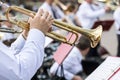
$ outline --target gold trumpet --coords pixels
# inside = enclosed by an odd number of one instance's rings
[[[64,43],[70,44],[71,45],[75,45],[75,42],[78,40],[79,36],[78,38],[78,33],[80,33],[85,36],[89,38],[91,42],[91,47],[93,48],[97,45],[101,38],[102,30],[102,26],[100,26],[95,29],[91,30],[85,29],[75,26],[68,24],[67,23],[58,21],[54,19],[53,25],[57,26],[59,28],[63,29],[72,33],[76,35],[76,37],[74,41],[72,43],[71,41],[66,39],[66,37],[56,33],[52,31],[46,34],[45,35],[52,38],[60,41]],[[23,21],[15,20],[9,17],[9,12],[12,10],[22,13],[31,17],[34,17],[36,13],[32,11],[22,8],[21,8],[17,6],[9,6],[7,9],[6,13],[6,17],[8,21],[19,26],[20,27],[24,29],[27,28],[27,29],[29,28],[29,24],[25,21]]]

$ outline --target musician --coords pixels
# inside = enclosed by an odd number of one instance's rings
[[[51,14],[54,19],[57,19],[61,21],[66,21],[64,17],[65,15],[61,9],[55,4],[54,5],[55,1],[56,0],[45,0],[45,1],[40,7],[41,9],[46,10]],[[67,35],[67,31],[61,29],[55,26],[52,26],[52,30],[56,31],[56,33],[61,34],[66,36]]]
[[[82,68],[82,63],[81,65],[82,57],[83,56],[85,56],[88,52],[90,48],[90,43],[88,39],[86,37],[82,36],[79,41],[79,42],[72,50],[63,62],[62,65],[63,63],[64,77],[65,79],[68,80],[82,80],[81,75],[83,69]],[[53,76],[54,75],[61,77],[61,70],[60,72],[61,68],[58,70],[57,75],[55,74],[57,69],[59,65],[56,61],[52,66],[50,70],[50,72]]]
[[[45,1],[40,7],[40,8],[48,11],[53,17],[53,18],[57,19],[60,19],[64,17],[64,13],[61,11],[59,7],[54,4],[54,0],[45,0]]]
[[[99,8],[99,4],[96,4],[92,1],[94,0],[84,0],[82,4],[80,5],[79,9],[76,14],[76,17],[77,15],[82,27],[84,28],[91,29],[96,21],[99,20],[99,17],[104,15],[106,12],[110,11],[110,8],[106,6],[107,7],[102,8],[101,5]],[[99,57],[100,59],[100,54],[98,52],[99,46],[100,48],[100,42],[95,48],[91,48],[88,54],[87,53],[87,57]]]
[[[92,28],[94,24],[98,19],[99,17],[103,15],[111,9],[109,7],[99,8],[98,5],[93,3],[93,0],[84,0],[82,4],[80,5],[79,9],[76,14],[76,15],[81,23],[81,25],[83,28],[87,28],[88,29]]]
[[[1,39],[1,41],[7,41],[8,39],[8,41],[15,38],[15,35],[12,33],[8,33],[0,32],[2,36]],[[10,23],[11,22],[5,21],[1,23],[1,27],[3,28],[7,28],[10,29],[14,26]],[[11,17],[14,15],[10,14],[8,15]]]
[[[53,21],[51,15],[47,12],[40,9],[37,13],[34,18],[30,18],[29,22],[30,24],[30,30],[28,34],[26,33],[28,32],[23,32],[13,44],[11,48],[12,49],[10,49],[1,43],[0,44],[0,57],[1,55],[0,62],[0,79],[3,80],[30,80],[37,70],[42,64],[44,56],[44,49],[45,35],[44,35],[49,29]]]
[[[2,42],[3,41],[8,40],[15,38],[14,34],[12,33],[6,33],[2,32],[0,33],[4,35],[1,37]],[[9,22],[6,21],[2,23],[1,26],[2,28],[6,28],[11,29],[12,28],[12,24]]]
[[[115,11],[113,15],[115,21],[116,31],[118,42],[118,46],[117,51],[118,49],[117,53],[117,57],[118,55],[120,58],[120,17],[119,19],[120,13],[120,4],[117,9]],[[120,0],[119,0],[119,4],[120,2]]]
[[[78,25],[76,26],[81,26],[77,16],[75,15],[78,8],[78,4],[68,3],[67,5],[67,9],[65,11],[65,16],[66,14],[65,18],[69,24]]]

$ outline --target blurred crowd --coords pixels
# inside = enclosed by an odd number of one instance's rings
[[[91,48],[90,46],[90,42],[88,41],[86,37],[82,36],[79,41],[77,45],[72,49],[69,56],[68,55],[62,65],[55,62],[53,58],[54,52],[56,52],[61,42],[60,42],[56,40],[52,40],[45,48],[45,59],[42,67],[41,67],[33,78],[32,80],[50,80],[50,78],[52,78],[51,80],[59,80],[59,79],[63,80],[67,79],[68,80],[82,80],[85,78],[93,71],[104,61],[107,56],[110,56],[110,53],[99,43],[95,48]],[[8,6],[14,5],[22,7],[36,12],[39,9],[43,9],[48,11],[53,17],[53,18],[59,20],[57,21],[62,21],[67,23],[71,25],[73,25],[73,27],[78,27],[88,29],[92,29],[96,21],[100,21],[100,17],[109,13],[113,14],[114,11],[116,11],[115,12],[113,16],[114,18],[117,29],[116,29],[118,40],[118,52],[116,56],[120,56],[120,30],[120,21],[118,18],[117,20],[119,14],[118,13],[120,10],[120,9],[115,8],[117,9],[112,10],[111,7],[107,6],[106,7],[106,2],[97,2],[93,3],[93,0],[84,0],[80,2],[77,1],[79,0],[5,0],[6,5],[10,5]],[[18,34],[16,36],[16,33],[12,33],[0,32],[0,38],[2,42],[8,46],[17,38]],[[6,28],[11,29],[21,30],[21,29],[7,21],[5,21],[0,24],[0,25],[2,28]],[[69,32],[62,29],[60,29],[55,26],[53,26],[52,29],[53,30],[60,34],[65,35],[65,36],[69,34]],[[10,15],[11,17],[18,16],[21,18],[26,15],[20,14],[18,13],[20,12],[11,11]],[[5,15],[6,6],[2,6],[0,11],[1,15]],[[119,5],[115,5],[116,8]],[[119,10],[117,11],[114,10]]]

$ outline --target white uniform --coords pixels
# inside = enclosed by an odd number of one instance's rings
[[[79,71],[80,73],[83,69],[82,68],[81,59],[82,61],[82,56],[80,52],[77,48],[78,47],[74,47],[70,53],[66,58],[63,63],[64,73],[66,79],[68,80],[72,80],[72,79],[76,73],[77,74]],[[58,67],[58,63],[56,61],[51,68],[50,71],[50,73],[55,74],[56,71]],[[61,75],[60,68],[57,75],[61,76],[60,73]]]
[[[0,32],[1,36],[1,41],[13,39],[15,38],[14,34],[12,33]],[[5,25],[2,25],[2,28],[9,28]]]
[[[45,2],[40,6],[40,10],[41,9],[48,11],[52,16],[54,18],[60,21],[61,21],[61,19],[65,17],[64,13],[62,12],[58,6],[51,4],[53,5],[50,5],[46,2]],[[61,29],[55,26],[52,26],[52,29],[55,30],[59,30]],[[65,31],[58,31],[59,34],[59,32],[64,35],[65,34],[67,34],[63,32]]]
[[[44,44],[45,38],[44,34],[40,31],[36,29],[31,29],[29,32],[28,39],[27,37],[26,43],[22,36],[20,34],[20,36],[12,45],[10,49],[1,43],[0,44],[0,57],[1,55],[0,62],[0,80],[30,80],[37,70],[42,64],[44,56]]]
[[[115,21],[116,31],[118,42],[117,52],[117,56],[120,57],[120,5],[115,11],[113,15]]]
[[[52,8],[54,8],[54,10],[56,14],[56,15],[58,18],[57,19],[63,18],[64,17],[64,13],[60,10],[60,8],[54,5],[50,6],[52,5],[50,5],[46,2],[44,2],[40,7],[40,9],[42,9],[47,11],[54,17],[52,18],[56,18],[54,16],[53,10],[52,12]]]
[[[120,29],[119,31],[120,27],[120,7],[118,7],[115,11],[113,15],[115,22],[115,26],[117,31],[117,35],[118,33],[120,36]]]
[[[89,29],[92,28],[96,20],[97,22],[98,18],[99,17],[104,14],[105,14],[105,9],[101,8],[103,9],[97,8],[99,9],[95,8],[96,7],[92,4],[90,4],[85,1],[81,4],[83,5],[80,5],[79,9],[76,14],[76,15],[78,18],[80,22],[82,27],[85,28]]]
[[[76,25],[74,24],[75,18],[75,14],[74,13],[70,13],[66,15],[65,18],[69,24]]]

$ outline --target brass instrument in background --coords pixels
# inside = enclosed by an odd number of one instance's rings
[[[61,0],[55,0],[55,2],[54,3],[62,8],[62,10],[66,10],[67,8],[68,7],[61,2],[59,1]]]
[[[46,36],[50,37],[50,38],[58,40],[64,43],[70,44],[71,45],[75,45],[76,40],[77,42],[78,37],[78,33],[80,33],[85,36],[88,37],[91,42],[91,47],[93,48],[97,45],[101,38],[102,30],[102,26],[97,27],[96,29],[90,30],[81,28],[73,25],[67,24],[68,23],[58,21],[54,19],[53,25],[57,26],[57,27],[68,31],[76,35],[76,37],[74,41],[72,42],[69,41],[71,40],[67,40],[66,37],[56,33],[52,31],[46,34]],[[7,9],[6,13],[6,17],[8,21],[19,26],[20,27],[24,29],[27,28],[29,28],[29,24],[25,21],[20,21],[15,19],[15,20],[9,17],[9,12],[12,10],[16,11],[29,16],[32,17],[34,17],[36,13],[32,11],[22,8],[21,8],[17,6],[9,6]],[[1,4],[4,5],[4,3]]]
[[[85,0],[78,0],[78,3],[81,3]]]
[[[15,30],[12,28],[6,28],[0,27],[0,32],[11,33],[21,33],[22,31],[23,30],[17,31],[19,30]],[[5,22],[9,22],[5,16],[1,15],[0,16],[0,23]],[[11,18],[13,18],[12,16]]]
[[[95,0],[95,2],[99,1],[98,2],[106,3],[104,4],[112,9],[110,10],[115,10],[116,9],[119,4],[120,6],[119,1],[120,0]],[[85,0],[78,0],[78,3],[81,3]],[[93,3],[94,3],[94,2],[93,1]],[[95,4],[96,4],[97,3],[95,3]]]
[[[106,3],[104,4],[111,8],[111,10],[115,10],[119,4],[119,0],[97,0],[100,2]]]
[[[13,33],[21,33],[21,31],[19,31],[12,29],[8,28],[4,28],[0,27],[0,32]]]

